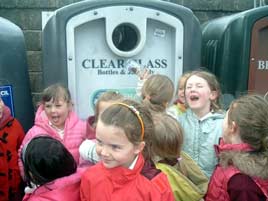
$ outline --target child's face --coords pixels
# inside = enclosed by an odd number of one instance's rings
[[[230,128],[228,122],[228,117],[229,111],[227,111],[225,115],[225,117],[223,121],[223,127],[222,125],[223,131],[223,139],[225,143],[230,143],[229,135],[230,131]]]
[[[47,116],[50,122],[55,126],[60,129],[64,129],[65,121],[66,120],[70,110],[70,104],[64,100],[60,99],[56,101],[51,100],[47,102],[44,103],[44,109]]]
[[[180,81],[179,82],[178,94],[178,98],[181,103],[185,103],[185,93],[184,95],[185,89],[184,91],[185,85],[186,77],[181,77]]]
[[[213,101],[216,97],[216,92],[211,90],[206,80],[202,78],[195,75],[192,75],[192,76],[188,78],[186,85],[185,94],[186,101],[189,107],[196,113],[201,113],[204,115],[210,112],[211,99]]]
[[[116,167],[121,166],[128,168],[131,164],[137,155],[139,153],[142,151],[144,144],[145,143],[141,142],[140,145],[135,145],[130,142],[126,136],[124,131],[121,128],[110,125],[105,125],[100,119],[97,124],[96,133],[97,144],[96,145],[96,151],[100,158],[106,168],[112,168]]]
[[[4,103],[2,99],[1,98],[0,96],[0,120],[3,116],[4,108]]]

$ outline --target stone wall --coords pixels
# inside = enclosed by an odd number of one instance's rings
[[[41,36],[42,22],[41,11],[52,11],[69,4],[77,2],[80,0],[0,0],[0,16],[9,20],[17,25],[22,29],[25,36],[26,48],[27,48],[28,66],[34,105],[39,99],[40,93],[43,89],[42,82],[42,55]],[[200,21],[201,24],[209,20],[249,9],[254,8],[254,1],[256,6],[259,6],[261,1],[247,0],[171,0],[168,2],[172,2],[190,8]],[[265,0],[264,3],[268,4],[268,0]]]

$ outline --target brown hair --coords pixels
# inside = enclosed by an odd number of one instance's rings
[[[268,123],[267,119],[268,115],[268,103],[262,96],[254,94],[246,95],[239,98],[233,101],[230,106],[228,114],[228,122],[230,125],[233,121],[239,126],[240,136],[243,142],[250,144],[254,150],[262,152],[268,152]]]
[[[102,122],[106,125],[112,125],[123,129],[129,141],[134,144],[137,144],[141,142],[142,128],[140,121],[135,112],[137,112],[141,119],[143,123],[144,127],[144,136],[143,141],[145,141],[145,147],[143,150],[143,154],[146,160],[151,158],[151,136],[154,135],[154,126],[152,118],[150,111],[146,107],[139,103],[133,100],[127,99],[121,102],[129,106],[134,107],[136,111],[133,110],[123,105],[119,104],[114,104],[107,108],[99,117]]]
[[[207,71],[203,70],[195,70],[197,71],[192,71],[190,75],[187,79],[186,82],[187,84],[188,79],[194,75],[195,75],[202,78],[207,81],[208,85],[209,86],[211,91],[216,91],[217,95],[217,97],[215,100],[211,100],[211,104],[210,109],[212,112],[218,112],[222,110],[221,104],[220,102],[221,94],[221,90],[220,85],[218,81],[216,76],[213,74]],[[186,85],[185,86],[186,88]]]
[[[100,111],[99,110],[99,106],[101,102],[112,102],[110,103],[114,102],[119,101],[123,99],[123,95],[116,91],[105,91],[105,92],[101,94],[96,103],[95,108],[95,120],[94,124],[96,122],[99,116]]]
[[[188,78],[191,74],[191,72],[187,72],[183,73],[180,77],[178,81],[176,92],[176,96],[178,93],[180,88],[183,87],[185,90],[185,84]],[[184,85],[182,86],[180,86],[181,79],[182,81],[184,78]]]
[[[169,115],[164,113],[157,113],[159,114],[154,114],[153,118],[155,127],[155,134],[152,138],[152,147],[153,153],[161,158],[166,159],[176,159],[180,157],[180,153],[182,148],[183,140],[183,130],[179,123],[178,123],[176,119],[175,119]]]
[[[141,91],[143,100],[143,102],[150,110],[158,112],[164,112],[166,108],[168,103],[170,103],[173,97],[174,91],[174,86],[172,81],[165,75],[156,74],[149,77],[145,82],[143,86]]]
[[[41,103],[43,103],[48,102],[52,100],[54,102],[60,100],[58,99],[62,99],[68,103],[71,103],[71,96],[69,91],[68,88],[63,85],[59,83],[55,83],[57,84],[53,84],[44,89],[42,94]]]

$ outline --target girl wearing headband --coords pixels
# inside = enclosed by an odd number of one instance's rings
[[[107,108],[99,117],[96,128],[96,151],[100,159],[100,162],[89,168],[82,177],[80,192],[81,200],[85,201],[88,200],[92,201],[97,200],[114,200],[112,201],[123,200],[133,201],[136,200],[165,200],[170,201],[174,199],[167,177],[155,167],[151,159],[150,148],[151,150],[151,137],[154,133],[154,126],[150,112],[143,105],[131,100],[125,100],[119,103],[116,103]]]

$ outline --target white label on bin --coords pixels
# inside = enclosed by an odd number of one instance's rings
[[[154,36],[164,38],[166,34],[166,31],[162,29],[155,29],[154,34]]]

